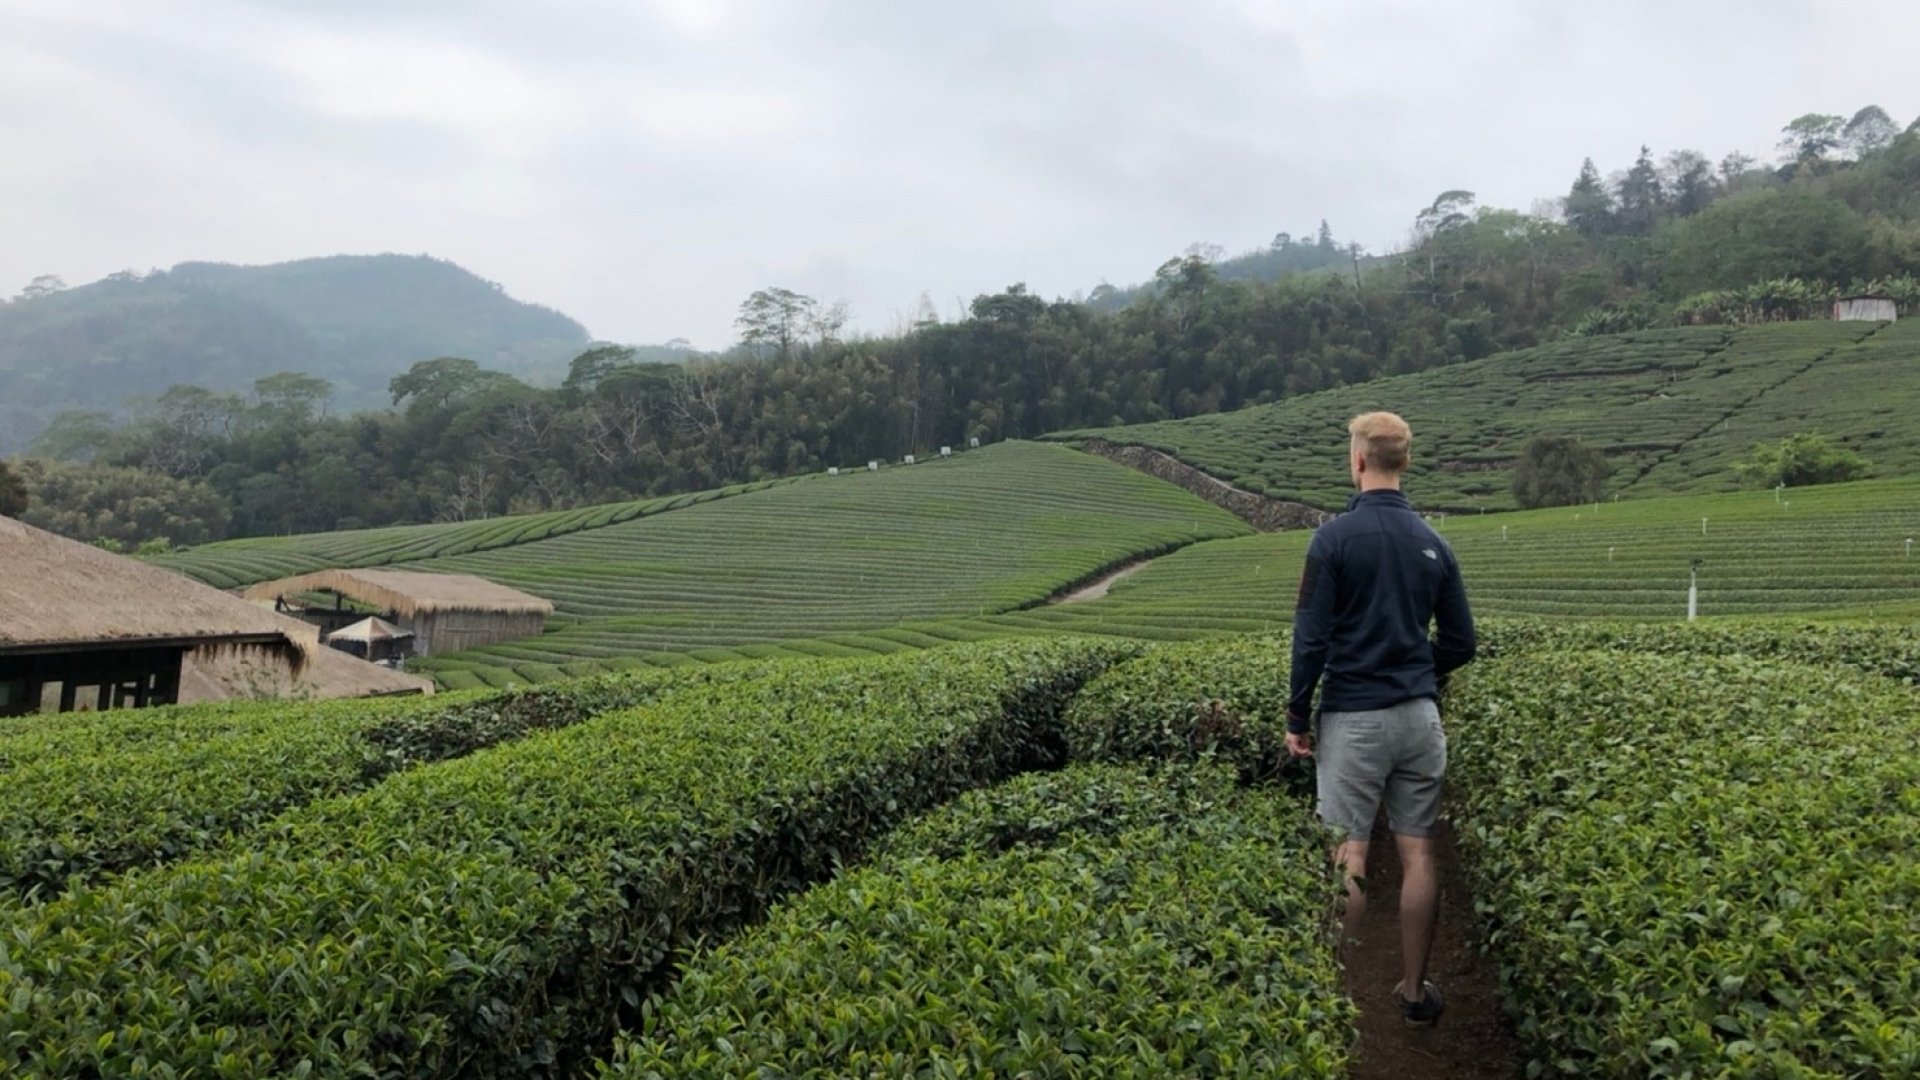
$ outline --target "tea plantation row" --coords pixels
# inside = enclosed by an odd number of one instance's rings
[[[1800,431],[1819,431],[1859,451],[1885,476],[1920,470],[1920,432],[1911,419],[1920,400],[1920,325],[1818,322],[1738,327],[1688,328],[1574,339],[1436,370],[1377,380],[1230,413],[1126,427],[1065,432],[1048,438],[1151,446],[1247,490],[1337,511],[1350,488],[1341,454],[1347,418],[1363,410],[1388,409],[1405,415],[1415,430],[1415,464],[1410,483],[1425,506],[1461,511],[1512,508],[1511,469],[1525,443],[1536,434],[1573,435],[1604,451],[1614,467],[1609,490],[1639,496],[1731,489],[1739,483],[1731,468],[1757,442]]]
[[[556,1075],[577,1070],[624,1026],[632,1033],[603,1067],[624,1075],[845,1074],[938,1058],[950,1072],[1206,1075],[1341,1075],[1352,1011],[1338,993],[1323,923],[1333,886],[1305,803],[1264,781],[1298,776],[1279,754],[1284,640],[1232,638],[1154,648],[1069,641],[1003,643],[852,664],[781,664],[740,679],[681,686],[642,706],[390,775],[362,793],[318,799],[233,836],[226,849],[119,875],[10,912],[0,943],[0,1060],[29,1075]],[[1488,659],[1464,673],[1446,707],[1454,743],[1454,811],[1533,1070],[1578,1075],[1907,1075],[1917,1067],[1916,869],[1907,839],[1920,824],[1920,712],[1915,687],[1834,663],[1816,669],[1776,658],[1844,659],[1851,629],[1814,643],[1752,627],[1630,629],[1496,625]],[[1071,758],[1081,766],[991,789],[997,779]],[[877,844],[864,866],[779,903]],[[1865,663],[1911,672],[1894,649]],[[129,743],[194,745],[150,730]],[[106,745],[102,716],[77,746]],[[1672,655],[1576,650],[1580,643]]]
[[[1063,642],[932,653],[901,663],[790,666],[759,678],[683,689],[639,710],[615,713],[447,762],[398,773],[361,794],[313,801],[238,839],[232,850],[126,875],[15,911],[0,942],[0,1058],[20,1074],[41,1076],[562,1075],[609,1036],[616,1017],[658,987],[674,954],[696,939],[752,920],[773,899],[830,871],[896,822],[969,789],[1060,758],[1059,716],[1077,687],[1128,650]]]
[[[1908,478],[1793,490],[1648,500],[1500,515],[1455,515],[1435,522],[1460,557],[1477,611],[1488,614],[1682,619],[1693,558],[1700,558],[1700,611],[1707,617],[1843,612],[1865,615],[1920,603],[1920,549],[1908,555],[1907,538],[1920,539],[1920,479]],[[1156,560],[1096,601],[902,623],[884,611],[866,610],[874,625],[843,634],[753,641],[750,626],[725,631],[716,624],[660,632],[654,649],[627,651],[629,639],[589,623],[534,639],[436,658],[423,667],[447,686],[505,685],[628,667],[802,655],[863,656],[963,640],[1051,633],[1096,634],[1151,640],[1186,639],[1210,634],[1280,630],[1289,625],[1308,533],[1290,532],[1201,542]],[[780,553],[770,547],[752,555],[777,565]],[[836,617],[857,622],[848,606]],[[737,503],[742,512],[763,495]]]
[[[370,787],[388,775],[424,763],[450,759],[533,732],[567,726],[604,712],[632,707],[681,687],[748,677],[760,670],[752,665],[717,665],[672,671],[657,669],[507,692],[440,695],[424,698],[261,705],[256,703],[65,715],[0,726],[0,897],[35,898],[110,872],[159,863],[216,846],[293,806]]]
[[[1275,942],[1319,912],[1330,877],[1307,864],[1323,850],[1300,804],[1266,787],[1235,788],[1194,758],[1222,754],[1244,778],[1269,774],[1278,737],[1275,640],[1229,640],[1165,647],[1096,679],[1069,712],[1075,757],[1170,761],[1150,779],[1123,769],[1083,766],[973,796],[886,841],[872,864],[779,908],[763,927],[697,957],[602,1069],[614,1077],[905,1074],[907,1061],[936,1061],[946,1074],[1153,1075],[1343,1075],[1343,1014],[1319,934]],[[1558,641],[1527,650],[1508,634],[1495,658],[1465,672],[1446,709],[1454,748],[1452,809],[1532,1076],[1905,1076],[1920,1069],[1920,964],[1909,947],[1920,931],[1920,872],[1908,841],[1920,823],[1920,708],[1913,687],[1848,670],[1738,657],[1567,652]],[[1155,888],[1163,871],[1195,884],[1193,918],[1166,919],[1178,896]],[[1265,923],[1234,924],[1263,901],[1233,893],[1248,877],[1269,884]],[[1284,977],[1245,984],[1214,969],[1221,961]],[[1198,974],[1190,983],[1167,956],[1185,945]],[[1270,845],[1244,867],[1245,844]],[[1183,836],[1219,854],[1211,864]]]
[[[376,567],[514,546],[604,527],[791,482],[782,480],[746,484],[688,494],[478,520],[341,531],[285,537],[263,537],[220,542],[151,558],[150,562],[220,588],[236,588],[258,582],[334,568]]]

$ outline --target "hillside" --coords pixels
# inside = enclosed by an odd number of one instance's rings
[[[118,410],[129,396],[156,394],[177,383],[221,390],[243,390],[261,376],[289,370],[315,375],[334,383],[336,409],[384,407],[388,381],[418,360],[454,354],[509,373],[564,373],[566,362],[589,342],[585,327],[557,312],[510,298],[499,287],[451,263],[422,256],[378,255],[317,258],[266,266],[187,263],[145,276],[119,275],[94,283],[0,305],[0,447],[0,453],[20,449],[60,409]]]
[[[1234,412],[1160,423],[1060,433],[1049,438],[1152,447],[1245,489],[1330,510],[1343,506],[1350,488],[1344,457],[1345,421],[1357,412],[1387,408],[1405,415],[1415,429],[1415,466],[1407,485],[1423,508],[1470,511],[1512,508],[1511,467],[1527,440],[1538,434],[1575,435],[1603,451],[1614,468],[1608,490],[1621,498],[1734,489],[1740,484],[1731,467],[1757,443],[1799,431],[1817,431],[1864,455],[1882,477],[1920,469],[1920,320],[1889,325],[1817,321],[1744,327],[1697,327],[1580,338],[1411,375],[1386,378]]]
[[[1781,502],[1770,492],[1668,497],[1583,508],[1448,517],[1436,524],[1460,557],[1473,605],[1497,635],[1513,616],[1677,622],[1685,616],[1689,569],[1700,558],[1700,617],[1711,624],[1783,617],[1910,619],[1920,610],[1920,551],[1907,555],[1908,536],[1920,547],[1920,477],[1798,489]],[[1183,547],[1112,583],[1109,594],[1089,601],[903,621],[854,633],[825,633],[860,603],[815,596],[793,614],[812,619],[822,633],[761,643],[695,649],[711,630],[705,627],[660,628],[644,650],[622,653],[643,643],[611,624],[590,624],[533,640],[453,655],[425,665],[438,679],[456,686],[538,681],[554,677],[553,664],[575,674],[606,668],[784,656],[865,656],[966,641],[1065,634],[1166,641],[1289,629],[1308,531],[1217,538]],[[731,583],[703,599],[690,592],[676,600],[683,610],[724,608]]]

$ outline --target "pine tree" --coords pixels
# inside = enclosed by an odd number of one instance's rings
[[[1565,201],[1565,215],[1568,222],[1577,231],[1590,239],[1600,237],[1612,232],[1614,227],[1612,199],[1590,156],[1584,160],[1580,171]]]
[[[1646,236],[1651,234],[1665,201],[1665,194],[1659,173],[1651,157],[1650,148],[1643,144],[1634,165],[1620,181],[1617,191],[1617,210],[1615,215],[1618,231],[1632,236]]]

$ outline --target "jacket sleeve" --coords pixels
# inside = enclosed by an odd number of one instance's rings
[[[1316,533],[1308,548],[1294,618],[1287,728],[1290,733],[1303,734],[1310,729],[1313,699],[1325,668],[1336,601],[1337,570],[1331,544],[1322,533]]]
[[[1436,677],[1443,679],[1451,672],[1467,664],[1475,657],[1477,646],[1475,627],[1458,564],[1449,551],[1448,576],[1440,591],[1434,611],[1435,635],[1433,650]]]

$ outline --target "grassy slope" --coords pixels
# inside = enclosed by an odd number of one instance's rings
[[[1345,502],[1347,484],[1340,452],[1346,419],[1359,411],[1388,407],[1408,417],[1416,432],[1416,469],[1411,484],[1423,506],[1456,509],[1510,509],[1511,462],[1534,434],[1574,434],[1605,450],[1614,465],[1612,488],[1636,496],[1732,488],[1731,466],[1758,441],[1804,430],[1820,430],[1861,451],[1883,476],[1920,470],[1920,422],[1912,419],[1920,402],[1920,322],[1892,324],[1810,322],[1743,328],[1687,328],[1572,340],[1415,375],[1384,379],[1245,410],[1172,422],[1059,434],[1058,439],[1096,438],[1155,447],[1247,489],[1334,510]]]
[[[1905,556],[1905,538],[1920,540],[1920,477],[1791,490],[1782,505],[1771,492],[1672,497],[1514,514],[1452,516],[1436,523],[1461,558],[1476,611],[1483,615],[1546,615],[1597,618],[1678,619],[1683,615],[1691,559],[1701,557],[1701,612],[1705,618],[1781,615],[1910,620],[1920,613],[1920,541],[1912,558]],[[1119,581],[1102,600],[982,614],[913,619],[847,633],[806,634],[758,644],[621,656],[617,647],[569,656],[592,637],[591,628],[454,656],[436,674],[454,686],[558,677],[547,665],[564,662],[568,672],[629,665],[787,655],[866,655],[998,637],[1068,633],[1177,641],[1223,633],[1279,631],[1289,626],[1308,533],[1290,532],[1214,540],[1188,546]]]
[[[152,558],[152,563],[221,588],[235,588],[263,581],[333,568],[384,566],[512,546],[625,522],[791,481],[775,481],[665,497],[555,511],[476,520],[225,541]]]
[[[903,621],[1002,612],[1032,604],[1111,565],[1199,540],[1244,535],[1244,523],[1168,484],[1065,448],[1027,443],[1002,445],[941,462],[799,483],[555,539],[415,564],[418,568],[473,573],[551,598],[559,609],[545,636],[427,661],[422,670],[483,669],[487,682],[523,681],[628,664],[644,654],[653,662],[726,659],[782,652],[751,645],[883,627]],[[841,652],[831,645],[810,645],[798,651]]]

